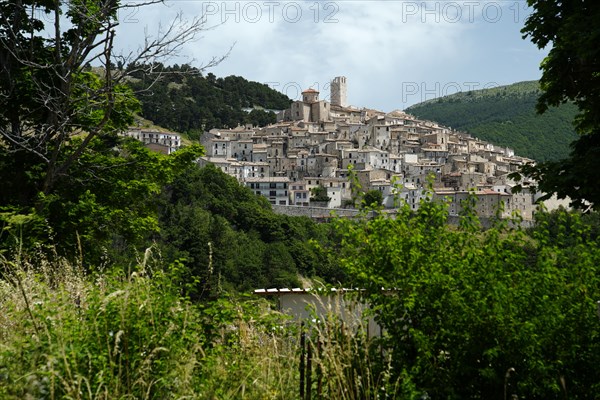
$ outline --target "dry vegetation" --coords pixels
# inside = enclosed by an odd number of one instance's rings
[[[299,390],[300,330],[297,323],[272,310],[264,299],[234,300],[225,298],[199,305],[190,303],[180,296],[167,273],[163,272],[149,249],[136,267],[126,273],[107,273],[85,274],[80,267],[57,258],[53,261],[41,256],[1,260],[3,274],[0,283],[0,379],[8,384],[0,385],[0,399],[113,399],[117,398],[156,399],[176,398],[213,399],[287,399],[297,397]],[[375,370],[363,349],[366,338],[346,331],[334,317],[305,330],[312,332],[306,338],[315,350],[313,358],[313,393],[321,392],[321,398],[342,399],[360,398],[361,394],[385,389],[381,382],[370,375]]]

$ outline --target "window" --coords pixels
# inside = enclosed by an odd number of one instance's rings
[[[275,197],[277,196],[277,192],[273,190],[269,192],[269,196],[271,197]]]
[[[276,183],[272,182],[269,184],[269,188],[273,189],[276,188]]]
[[[279,203],[281,205],[286,205],[286,200],[280,200]]]

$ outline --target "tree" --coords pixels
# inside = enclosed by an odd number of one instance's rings
[[[116,54],[113,47],[119,11],[132,7],[154,5],[160,1],[152,0],[135,5],[109,0],[50,1],[46,0],[0,0],[0,174],[4,187],[0,194],[0,209],[3,221],[29,221],[36,224],[35,232],[47,231],[45,240],[57,239],[62,247],[77,248],[79,239],[100,251],[105,239],[114,235],[127,239],[149,235],[156,227],[156,212],[151,205],[152,198],[172,177],[179,165],[188,163],[201,152],[198,148],[171,158],[154,157],[139,146],[125,143],[116,136],[133,122],[133,117],[140,107],[134,93],[125,83],[143,67],[149,74],[162,58],[176,55],[183,44],[195,38],[204,27],[201,17],[187,22],[180,16],[165,28],[160,28],[156,36],[147,38],[136,53]],[[14,219],[15,215],[36,216],[28,219]],[[126,70],[115,66],[129,64]],[[220,61],[213,58],[209,65]]]
[[[529,234],[502,221],[482,232],[473,207],[456,228],[447,225],[447,205],[423,200],[418,211],[412,212],[408,205],[401,206],[395,219],[380,214],[370,219],[339,219],[335,221],[340,245],[332,248],[332,255],[339,259],[349,278],[348,287],[359,287],[387,332],[375,353],[387,355],[385,373],[392,376],[391,381],[414,385],[416,398],[449,399],[508,399],[515,393],[520,398],[538,399],[565,398],[578,399],[593,398],[600,388],[600,326],[596,302],[600,295],[599,252],[596,231],[577,214],[568,214],[563,210],[553,215],[539,213],[536,228]]]
[[[310,199],[311,201],[320,202],[328,202],[332,199],[327,195],[327,189],[321,185],[318,186],[310,189],[311,193],[311,197]]]
[[[160,29],[156,37],[148,37],[137,53],[115,55],[113,46],[119,11],[137,6],[110,0],[93,1],[1,0],[0,5],[0,61],[0,142],[2,151],[27,160],[42,170],[35,190],[46,195],[51,194],[55,186],[69,171],[95,137],[113,134],[124,129],[133,122],[133,113],[140,108],[131,91],[124,84],[136,71],[134,67],[125,71],[115,68],[115,65],[156,65],[157,60],[175,55],[184,43],[194,39],[204,26],[200,17],[188,22],[180,16],[164,29]],[[83,139],[67,157],[61,157],[76,135],[82,135]],[[159,3],[159,0],[149,0],[144,6]],[[88,67],[93,64],[100,66],[91,72]],[[45,37],[47,29],[53,31],[50,38]],[[213,59],[209,65],[219,62]]]
[[[162,195],[163,200],[160,209],[160,234],[156,237],[161,246],[163,255],[168,262],[178,260],[185,266],[181,268],[182,282],[187,282],[186,292],[191,296],[197,298],[214,295],[218,286],[238,290],[248,290],[264,287],[283,287],[298,286],[297,273],[309,278],[316,275],[329,280],[340,280],[343,276],[335,271],[335,264],[325,258],[326,254],[314,242],[324,246],[331,238],[329,224],[318,224],[306,217],[293,217],[275,214],[266,198],[258,195],[210,163],[204,167],[192,166],[167,186]],[[210,256],[208,245],[209,241],[212,245]]]
[[[540,48],[552,45],[548,55],[540,65],[543,72],[540,82],[543,93],[538,100],[537,109],[539,113],[543,113],[550,107],[571,101],[578,106],[580,112],[573,122],[580,137],[571,144],[572,149],[569,157],[559,161],[527,166],[521,171],[539,181],[539,189],[546,194],[545,199],[555,193],[561,198],[569,197],[572,201],[572,205],[579,208],[600,208],[600,188],[596,183],[596,172],[600,166],[600,48],[597,44],[600,33],[600,3],[587,0],[569,0],[557,2],[550,2],[542,0],[528,0],[529,6],[533,7],[533,12],[528,18],[522,31],[524,38],[528,37]]]
[[[374,207],[376,208],[381,206],[383,201],[383,195],[381,191],[377,190],[370,190],[364,194],[362,201],[364,207]]]

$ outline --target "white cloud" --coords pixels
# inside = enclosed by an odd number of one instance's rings
[[[145,8],[129,18],[139,22],[122,23],[118,32],[121,45],[132,48],[143,39],[144,25],[155,31],[159,21],[166,23],[181,9],[188,18],[205,14],[207,25],[220,25],[204,34],[204,38],[186,46],[185,50],[197,65],[224,54],[235,43],[230,56],[211,71],[218,76],[237,75],[274,86],[294,98],[299,88],[316,87],[326,98],[330,79],[338,75],[346,75],[349,83],[348,97],[351,104],[389,110],[405,107],[416,102],[458,90],[469,90],[476,83],[481,87],[494,82],[501,84],[539,78],[538,66],[543,56],[533,45],[522,40],[519,31],[527,14],[522,1],[439,1],[435,2],[413,1],[264,1],[173,1]]]

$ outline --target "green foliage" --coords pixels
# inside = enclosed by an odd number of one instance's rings
[[[543,116],[536,113],[537,98],[541,93],[538,82],[532,81],[488,89],[479,90],[467,93],[458,93],[411,106],[406,111],[422,118],[435,121],[458,130],[466,131],[476,137],[494,144],[514,149],[516,154],[539,161],[558,160],[569,154],[569,144],[577,137],[573,123],[577,110],[574,104],[568,103],[550,109]]]
[[[342,258],[353,284],[367,289],[362,293],[387,331],[381,341],[366,336],[360,322],[329,316],[308,323],[307,342],[312,345],[312,389],[326,399],[407,398],[505,399],[515,394],[520,398],[593,398],[600,388],[600,324],[596,303],[600,295],[598,216],[560,211],[538,214],[537,225],[527,232],[502,224],[481,232],[474,217],[466,218],[459,227],[448,227],[446,205],[424,201],[416,214],[404,206],[395,220],[376,215],[368,220],[337,220],[339,243],[332,256]],[[262,299],[225,296],[193,305],[182,294],[186,267],[178,261],[165,266],[149,249],[130,272],[117,269],[86,276],[80,267],[58,258],[52,261],[21,252],[16,259],[1,258],[0,295],[0,353],[0,398],[17,399],[33,397],[87,399],[132,398],[223,398],[278,399],[297,396],[299,384],[299,331]],[[282,241],[265,244],[269,258],[277,263],[286,258]],[[13,216],[13,224],[27,223],[26,218]],[[295,234],[303,234],[300,223]]]
[[[140,110],[140,104],[130,87],[124,84],[125,74],[112,71],[112,47],[120,2],[26,0],[22,1],[0,1],[0,60],[0,176],[4,185],[0,195],[2,231],[0,248],[4,250],[21,247],[36,248],[44,246],[70,257],[86,252],[86,263],[93,264],[110,251],[118,253],[131,245],[138,245],[158,228],[154,198],[184,164],[188,164],[201,153],[199,148],[192,148],[169,158],[152,155],[139,144],[120,140],[116,135],[132,124],[134,114]],[[156,58],[163,53],[162,40],[174,45],[182,38],[176,34],[174,38],[168,35],[144,48],[139,56],[143,60],[151,51]],[[102,64],[102,68],[91,69],[86,66],[91,62]],[[53,35],[47,35],[48,21],[52,21]],[[199,27],[191,26],[188,32],[193,33]]]
[[[197,388],[196,396],[200,399],[231,398],[258,399],[285,399],[297,393],[298,377],[297,362],[297,333],[294,325],[290,325],[289,318],[276,312],[270,311],[267,303],[261,299],[244,298],[239,301],[229,298],[222,298],[205,305],[201,309],[207,332],[211,333],[209,338],[210,347],[199,368],[202,379]]]
[[[212,164],[202,168],[192,167],[180,175],[165,191],[160,212],[161,241],[164,255],[170,260],[180,260],[185,267],[181,281],[197,283],[187,288],[187,293],[194,298],[212,296],[224,289],[233,289],[243,291],[267,287],[299,287],[298,274],[310,277],[314,275],[335,279],[340,277],[332,263],[320,249],[312,244],[311,240],[323,244],[328,242],[329,225],[319,225],[306,218],[284,216],[273,213],[267,200],[239,184],[236,179],[225,174]],[[212,247],[212,259],[209,251],[208,242]]]
[[[12,249],[25,248],[32,248],[38,245],[37,238],[45,236],[48,227],[46,221],[32,210],[20,210],[15,207],[2,207],[0,214],[0,255]]]
[[[213,128],[233,128],[239,125],[250,124],[257,126],[263,126],[276,122],[275,112],[266,110],[281,110],[289,107],[290,99],[265,85],[249,81],[239,76],[230,76],[223,78],[217,78],[210,73],[205,77],[197,70],[186,65],[163,66],[157,65],[152,68],[152,74],[136,73],[130,84],[136,90],[143,89],[151,81],[158,80],[152,84],[152,91],[141,92],[139,97],[142,102],[142,115],[160,126],[196,136]],[[128,69],[139,69],[139,65],[130,65]],[[248,113],[243,109],[253,109]]]
[[[91,127],[102,126],[102,132],[108,134],[125,130],[134,122],[133,115],[140,111],[141,107],[133,92],[128,86],[120,84],[115,85],[112,92],[97,96],[96,92],[103,92],[106,85],[105,80],[101,79],[97,74],[90,71],[83,71],[73,76],[73,83],[74,87],[72,95],[72,107],[78,110],[73,121],[73,125],[78,128],[85,130]],[[105,124],[101,123],[106,116],[107,111],[105,108],[108,102],[114,102],[114,109],[110,109],[110,120]]]
[[[11,324],[11,330],[2,329],[2,347],[0,351],[0,371],[6,384],[1,385],[0,397],[8,399],[39,398],[107,399],[112,398],[166,398],[189,395],[197,378],[194,374],[201,356],[201,318],[188,302],[181,300],[168,277],[153,269],[149,257],[131,274],[100,275],[95,282],[83,276],[78,268],[67,263],[54,265],[42,260],[35,260],[38,269],[27,263],[13,263],[0,282],[1,297],[0,306],[4,311],[0,324]]]
[[[377,190],[371,190],[367,192],[363,195],[362,202],[364,206],[365,207],[378,208],[382,206],[383,199],[383,195],[381,191]]]
[[[332,199],[331,198],[327,196],[327,189],[321,185],[318,186],[313,188],[311,188],[310,193],[311,191],[311,196],[310,200],[312,201],[321,202],[328,202]]]
[[[450,227],[445,223],[447,212],[445,205],[424,201],[415,215],[403,206],[394,220],[379,215],[370,220],[338,220],[338,231],[342,239],[341,258],[353,287],[366,288],[366,296],[388,332],[383,346],[391,355],[393,373],[398,377],[408,375],[419,393],[434,398],[457,398],[504,399],[504,389],[523,398],[555,398],[568,391],[570,398],[590,398],[600,387],[598,368],[600,364],[600,321],[596,311],[596,302],[600,297],[600,277],[597,265],[600,258],[597,235],[592,235],[579,216],[559,212],[550,219],[540,213],[537,227],[530,238],[520,229],[512,230],[503,224],[481,232],[476,217],[464,218],[460,227]],[[507,377],[507,372],[513,367],[517,375]]]
[[[595,185],[596,175],[590,171],[596,171],[600,166],[600,135],[589,134],[581,137],[573,142],[571,155],[567,158],[556,162],[548,162],[536,165],[528,164],[520,168],[520,170],[511,176],[517,181],[521,181],[522,176],[530,177],[537,183],[536,190],[544,194],[538,199],[541,201],[549,199],[555,193],[559,199],[569,199],[571,207],[584,210],[592,208],[596,210],[600,207],[600,200],[596,183]]]
[[[115,271],[86,277],[77,266],[58,259],[51,263],[43,259],[21,255],[22,260],[0,260],[4,273],[0,279],[0,373],[0,398],[8,400],[30,398],[65,399],[106,399],[125,398],[148,399],[191,398],[204,399],[227,398],[270,399],[284,398],[295,390],[297,379],[294,329],[287,328],[288,318],[269,310],[269,305],[261,299],[234,299],[225,297],[196,306],[180,296],[180,289],[171,268],[164,268],[149,249],[135,269],[127,273]]]
[[[4,192],[0,197],[0,204],[5,204],[16,213],[31,216],[37,223],[27,228],[26,239],[31,244],[54,244],[60,254],[74,256],[83,252],[89,262],[95,262],[107,252],[124,250],[129,246],[143,246],[150,235],[158,231],[157,198],[163,186],[170,182],[203,152],[199,146],[190,147],[167,156],[149,151],[138,141],[107,136],[94,138],[79,157],[76,169],[59,181],[51,194],[40,193],[35,197],[37,182],[44,178],[35,174],[42,169],[35,164],[26,167],[28,181],[15,182],[8,177],[18,160],[8,155],[0,159],[5,161],[5,168],[0,169],[2,176],[19,187],[22,193],[31,193],[22,199],[13,192]],[[79,146],[82,139],[74,138],[71,143],[62,150],[62,156],[68,158]],[[3,247],[14,247],[14,243],[5,242]],[[21,235],[13,232],[12,238],[21,239]]]
[[[33,198],[40,192],[52,196],[55,185],[65,177],[93,138],[121,131],[132,123],[134,113],[139,110],[139,103],[129,88],[119,83],[119,78],[106,71],[103,79],[83,67],[90,60],[104,61],[105,68],[109,67],[118,3],[104,3],[27,0],[22,2],[1,1],[0,56],[3,65],[0,71],[0,153],[10,153],[21,170],[14,178],[18,188],[21,175],[36,174],[35,192],[13,192],[14,196]],[[87,136],[75,149],[69,148],[71,138],[79,133]],[[45,31],[49,15],[52,20],[57,19],[53,35],[48,36]],[[23,167],[35,166],[35,172]],[[63,150],[71,151],[68,158]],[[31,181],[29,175],[24,182]]]
[[[600,51],[596,43],[599,34],[598,21],[600,17],[600,4],[583,0],[572,0],[550,3],[538,0],[529,0],[528,5],[534,10],[528,18],[522,31],[524,38],[528,37],[540,48],[551,46],[547,56],[541,64],[542,76],[540,80],[542,91],[537,104],[538,113],[547,113],[550,107],[572,101],[580,110],[574,121],[577,132],[581,136],[572,143],[570,154],[559,161],[544,163],[538,167],[530,166],[522,172],[534,175],[540,180],[539,189],[549,195],[556,193],[559,198],[570,198],[574,207],[585,209],[591,205],[595,208],[600,207],[600,191],[594,183],[600,148],[600,79],[599,69]]]

